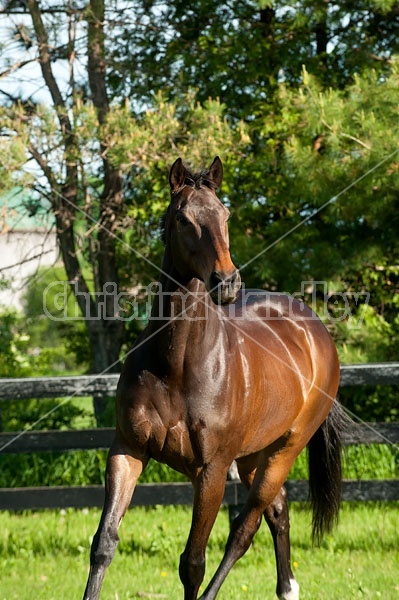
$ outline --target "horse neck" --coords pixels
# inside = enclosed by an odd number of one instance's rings
[[[158,331],[157,338],[160,342],[160,336],[168,340],[168,346],[173,346],[173,339],[179,341],[179,347],[190,338],[193,343],[201,341],[205,335],[209,336],[212,331],[214,336],[221,325],[219,309],[213,302],[206,290],[204,283],[195,278],[186,281],[180,277],[166,251],[162,267],[162,274],[159,281],[159,290],[155,296],[151,313],[149,327],[152,332]]]

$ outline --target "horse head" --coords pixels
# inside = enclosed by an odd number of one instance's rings
[[[232,262],[229,247],[228,219],[230,213],[217,196],[216,192],[222,182],[223,168],[220,158],[216,157],[208,170],[194,173],[185,166],[179,157],[172,166],[169,175],[171,191],[171,201],[165,217],[165,243],[170,252],[175,269],[186,282],[193,278],[203,281],[207,290],[215,303],[226,304],[234,302],[241,286],[241,280],[239,271]]]

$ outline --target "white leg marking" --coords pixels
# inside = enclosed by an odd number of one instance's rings
[[[285,593],[280,596],[280,600],[299,600],[299,585],[295,579],[290,579],[291,590],[289,592]]]

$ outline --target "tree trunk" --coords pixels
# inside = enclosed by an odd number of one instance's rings
[[[327,85],[328,81],[327,46],[329,41],[328,22],[327,18],[328,16],[328,4],[329,0],[322,0],[322,1],[317,8],[319,16],[316,24],[314,28],[314,31],[316,39],[316,54],[319,60],[321,72],[321,77]]]
[[[92,373],[115,372],[119,371],[119,355],[124,333],[124,324],[115,314],[119,281],[116,259],[116,233],[123,206],[122,183],[122,174],[107,161],[105,144],[100,140],[103,169],[103,191],[100,198],[100,218],[96,244],[96,252],[91,255],[98,262],[93,270],[97,273],[95,295],[91,294],[84,277],[75,242],[74,224],[79,204],[79,175],[78,166],[80,158],[73,125],[69,118],[69,111],[52,70],[51,51],[41,9],[37,0],[26,0],[31,15],[38,43],[39,60],[43,76],[52,98],[59,122],[63,141],[65,168],[65,182],[61,187],[53,181],[49,172],[49,182],[53,191],[52,197],[57,229],[57,237],[66,272],[80,309],[84,317],[92,354]],[[109,109],[105,79],[106,69],[104,49],[105,42],[104,27],[104,0],[91,0],[88,15],[88,62],[89,80],[93,103],[96,108],[100,126],[105,122]],[[97,422],[103,424],[103,417],[106,411],[106,398],[101,395],[93,399]],[[41,166],[46,168],[46,163],[42,159]],[[69,52],[75,52],[72,43]],[[93,318],[100,311],[100,318]]]

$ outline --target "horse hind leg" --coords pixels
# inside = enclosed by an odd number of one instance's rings
[[[214,600],[216,597],[221,586],[235,562],[241,558],[249,548],[253,538],[261,523],[263,508],[251,506],[247,502],[240,514],[234,520],[231,525],[230,533],[227,541],[223,558],[217,570],[200,599],[201,600]]]
[[[290,553],[290,542],[289,533],[290,525],[286,491],[283,486],[272,503],[268,506],[264,512],[264,517],[268,525],[272,535],[275,553],[277,574],[277,587],[276,591],[277,595],[280,600],[299,600],[299,586],[291,570]]]
[[[118,529],[121,521],[129,505],[138,478],[146,464],[147,458],[135,459],[123,445],[115,441],[110,451],[107,462],[104,506],[99,526],[92,543],[90,558],[90,570],[83,600],[98,600],[105,572],[112,560],[119,540],[118,535]]]
[[[262,516],[273,503],[281,488],[298,453],[297,447],[287,444],[287,439],[281,438],[275,442],[260,455],[246,503],[242,511],[233,523],[222,560],[215,574],[206,589],[200,600],[214,600],[224,580],[235,563],[243,556],[250,546],[253,538],[261,523]],[[289,590],[297,596],[281,596],[286,600],[298,600],[298,591],[293,584]],[[280,551],[280,542],[278,547]]]
[[[280,600],[299,600],[299,586],[295,579],[291,569],[290,550],[290,539],[289,535],[290,525],[286,488],[283,486],[278,493],[272,502],[266,509],[263,514],[272,536],[276,561],[277,581],[276,594]],[[249,490],[252,485],[256,469],[249,471],[241,466],[238,473],[244,486]]]

